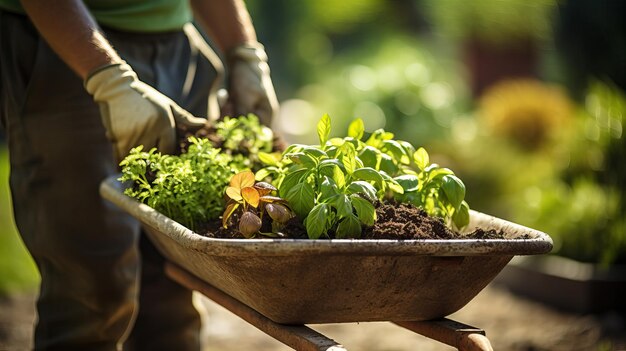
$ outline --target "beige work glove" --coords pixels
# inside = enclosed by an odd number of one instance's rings
[[[270,69],[267,62],[268,58],[261,43],[248,44],[237,47],[230,51],[227,58],[229,66],[229,96],[233,106],[234,111],[237,116],[252,113],[258,116],[261,122],[265,125],[270,126],[272,120],[278,109],[278,103],[270,76]]]
[[[106,132],[107,137],[113,144],[116,158],[119,162],[128,154],[131,148],[142,145],[147,149],[154,147],[164,153],[174,153],[177,143],[175,125],[184,125],[190,129],[203,127],[206,123],[205,119],[195,117],[167,97],[150,86],[140,81],[136,74],[128,64],[121,63],[104,66],[98,69],[89,75],[85,81],[85,87],[99,105],[102,119]]]

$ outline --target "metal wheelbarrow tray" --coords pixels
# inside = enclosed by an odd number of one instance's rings
[[[544,233],[474,211],[468,228],[498,229],[505,232],[507,239],[400,240],[219,239],[211,238],[197,234],[153,209],[123,194],[123,186],[112,177],[102,182],[101,195],[140,221],[152,241],[165,257],[203,280],[276,322],[286,324],[332,323],[366,321],[419,321],[440,318],[456,312],[479,293],[515,255],[544,254],[552,249],[552,240]]]

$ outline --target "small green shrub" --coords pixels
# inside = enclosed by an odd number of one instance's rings
[[[384,200],[394,200],[422,207],[430,215],[441,217],[449,224],[461,228],[469,223],[469,207],[464,200],[466,186],[449,169],[430,164],[428,153],[422,148],[416,150],[410,143],[393,139],[394,135],[381,129],[374,132],[365,140],[363,120],[357,119],[350,124],[347,137],[341,138],[330,138],[330,118],[325,114],[317,125],[320,145],[308,145],[294,144],[287,148],[280,157],[262,153],[258,156],[269,166],[257,173],[257,179],[270,178],[278,189],[281,197],[287,200],[292,210],[303,220],[310,238],[315,239],[333,232],[336,238],[359,238],[363,226],[372,226],[376,219],[374,202]]]

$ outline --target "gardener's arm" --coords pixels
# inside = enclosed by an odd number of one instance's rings
[[[271,81],[267,57],[262,45],[258,43],[255,31],[249,14],[242,0],[190,0],[196,18],[226,57],[229,74],[228,90],[236,115],[251,113],[256,114],[264,124],[269,125],[278,108],[277,98]]]
[[[175,151],[176,140],[175,123],[182,123],[192,127],[204,125],[205,120],[194,117],[156,90],[140,81],[132,68],[123,61],[105,38],[101,30],[83,2],[79,0],[22,0],[22,4],[26,12],[42,36],[65,63],[77,73],[85,82],[85,88],[100,106],[102,119],[109,139],[113,142],[117,159],[121,160],[133,146],[143,145],[147,148],[158,147],[160,151],[170,153]]]
[[[85,79],[89,73],[99,67],[121,62],[121,59],[105,38],[95,21],[81,0],[49,0],[45,1],[37,0],[21,0],[24,9],[42,36],[67,65],[75,71],[81,78]]]

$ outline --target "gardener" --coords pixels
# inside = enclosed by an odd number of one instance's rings
[[[242,0],[143,0],[84,0],[0,0],[0,119],[8,140],[11,164],[11,185],[15,219],[21,234],[41,273],[41,289],[37,306],[39,315],[35,333],[35,349],[60,350],[105,350],[134,349],[157,350],[199,350],[199,315],[192,305],[191,293],[163,276],[163,260],[139,233],[139,224],[99,197],[98,186],[103,179],[117,172],[117,163],[132,147],[142,144],[147,149],[155,146],[167,153],[175,151],[175,123],[196,127],[207,121],[193,116],[219,116],[215,93],[220,83],[222,64],[190,23],[192,13],[224,54],[229,75],[227,87],[235,114],[255,112],[265,124],[269,123],[277,107],[264,50],[256,41],[255,32]]]

